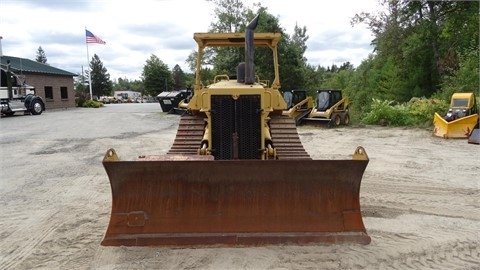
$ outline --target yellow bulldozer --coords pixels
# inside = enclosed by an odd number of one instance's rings
[[[479,113],[475,95],[473,92],[468,92],[464,93],[454,93],[451,98],[450,106],[447,112],[443,117],[437,113],[434,114],[433,125],[434,123],[433,135],[439,137],[448,139],[451,138],[469,138],[473,131],[479,120]]]
[[[321,89],[317,91],[315,103],[311,96],[308,96],[305,90],[298,90],[284,91],[283,96],[287,104],[287,109],[283,111],[283,115],[289,116],[295,119],[297,125],[308,124],[320,125],[325,124],[329,127],[333,127],[343,125],[347,125],[350,123],[349,106],[349,98],[342,95],[342,90],[338,89]]]
[[[369,160],[364,148],[358,145],[350,159],[324,160],[314,160],[304,148],[297,132],[295,121],[290,117],[282,115],[287,106],[280,92],[279,65],[277,55],[277,45],[281,38],[281,33],[253,33],[258,21],[258,16],[248,24],[246,33],[194,33],[194,39],[198,45],[194,93],[188,103],[187,112],[180,117],[178,129],[171,148],[166,154],[140,156],[132,160],[121,161],[113,148],[108,149],[103,160],[103,165],[109,178],[112,194],[112,206],[109,224],[101,245],[107,246],[165,246],[174,247],[251,246],[278,244],[334,243],[354,243],[369,244],[371,240],[365,228],[360,207],[360,189],[361,181]],[[244,48],[246,60],[238,65],[235,76],[217,75],[211,84],[203,85],[201,63],[204,50],[211,47],[223,47]],[[259,48],[270,49],[272,53],[272,83],[255,75],[254,64],[254,51]]]

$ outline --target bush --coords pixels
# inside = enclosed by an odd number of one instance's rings
[[[404,105],[392,105],[395,101],[382,101],[377,99],[373,99],[371,109],[365,116],[361,121],[367,124],[393,125],[394,126],[405,126],[412,125],[412,119],[409,114],[407,107]]]
[[[85,99],[82,97],[78,97],[78,99],[77,97],[75,101],[76,103],[76,107],[83,107],[84,102],[85,104]]]
[[[101,102],[100,102],[92,100],[88,100],[84,101],[82,105],[84,105],[81,107],[90,108],[97,108],[102,107],[105,105]]]
[[[413,98],[407,103],[393,105],[395,101],[392,101],[373,99],[370,111],[363,117],[362,122],[366,124],[383,125],[404,126],[429,127],[433,125],[433,119],[435,112],[443,115],[448,109],[449,104],[442,100],[433,98],[432,99],[420,98]]]
[[[432,126],[433,117],[436,112],[442,115],[446,113],[448,109],[449,105],[448,103],[441,99],[431,98],[432,99],[420,98],[412,98],[407,104],[410,114],[413,120],[414,125],[424,127],[428,126]]]

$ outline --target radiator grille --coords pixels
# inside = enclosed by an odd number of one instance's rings
[[[234,158],[235,149],[238,149],[238,159],[261,159],[261,154],[260,150],[261,146],[261,118],[260,95],[245,95],[241,96],[235,101],[231,95],[212,95],[211,100],[212,130],[212,151],[216,160],[226,160]],[[238,138],[238,143],[234,143],[235,133]]]

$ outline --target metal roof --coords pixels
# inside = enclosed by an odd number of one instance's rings
[[[18,75],[22,72],[44,74],[52,75],[71,76],[77,76],[77,74],[53,67],[47,64],[42,63],[34,61],[29,59],[2,55],[4,56],[0,56],[1,69],[6,69],[8,60],[10,64],[10,70]]]

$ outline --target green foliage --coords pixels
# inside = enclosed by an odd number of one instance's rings
[[[80,102],[78,102],[79,106],[80,104],[81,103],[81,106],[78,107],[93,108],[99,108],[104,106],[105,105],[101,102],[96,101],[92,100],[86,100],[82,102]]]
[[[245,15],[248,11],[242,1],[234,0],[205,0],[208,2],[212,2],[214,6],[214,13],[217,18],[217,22],[211,22],[210,28],[212,32],[239,32],[241,31],[240,27],[246,25],[248,22]]]
[[[328,79],[322,84],[322,88],[341,89],[346,89],[348,85],[354,72],[351,68],[346,70],[341,70],[337,72],[333,73],[330,73],[327,75]]]
[[[279,44],[279,52],[281,65],[279,70],[282,87],[284,89],[304,89],[312,77],[307,76],[309,70],[306,65],[307,59],[303,56],[307,48],[306,43],[309,37],[307,34],[307,28],[295,25],[292,37],[284,33],[283,38]],[[278,21],[277,24],[279,28]]]
[[[130,80],[126,78],[118,78],[117,80],[113,82],[113,90],[116,91],[121,91],[128,90],[138,92],[143,92],[144,88],[143,86],[143,82],[140,80]]]
[[[37,62],[47,64],[47,58],[45,53],[42,47],[40,45],[39,48],[37,50],[37,54],[35,60]]]
[[[174,82],[174,90],[178,90],[185,89],[186,87],[186,78],[185,74],[179,65],[175,65],[172,71],[172,74]]]
[[[144,83],[145,94],[152,96],[156,96],[163,91],[169,91],[173,89],[174,82],[172,74],[169,69],[167,65],[155,55],[152,54],[149,60],[147,60],[143,70],[142,75]]]
[[[434,114],[436,112],[444,114],[448,108],[448,103],[441,100],[433,98],[429,99],[425,98],[413,98],[408,102],[397,104],[391,100],[384,100],[374,99],[372,100],[371,109],[362,120],[363,123],[368,124],[375,124],[398,126],[411,126],[426,127],[431,126]]]
[[[465,55],[460,57],[459,69],[455,72],[453,76],[449,76],[445,78],[444,86],[440,94],[442,99],[446,101],[450,100],[452,94],[456,92],[468,92],[477,91],[477,95],[478,93],[480,83],[479,68],[479,52],[477,48],[476,50],[472,50]]]
[[[76,103],[76,107],[83,107],[84,104],[86,100],[85,96],[82,95],[82,96],[76,98],[75,103]]]
[[[362,119],[364,123],[369,124],[376,124],[398,126],[407,126],[412,124],[412,120],[409,116],[409,113],[405,105],[393,105],[394,101],[374,99],[371,106],[371,111],[367,113],[365,117]]]
[[[89,95],[89,88],[88,84],[84,81],[84,79],[82,75],[80,75],[76,78],[75,79],[74,83],[74,87],[76,94],[76,96],[83,95]]]
[[[448,100],[453,92],[478,89],[479,81],[478,60],[479,36],[479,1],[380,1],[385,10],[375,14],[365,12],[355,15],[351,24],[365,23],[375,36],[372,43],[375,47],[372,59],[366,60],[375,63],[367,73],[370,78],[364,87],[357,91],[367,91],[370,97],[385,100],[394,100],[398,102],[406,102],[412,98],[421,96],[430,97],[440,95],[443,99]],[[366,70],[356,70],[362,72]]]
[[[431,126],[433,118],[435,111],[441,115],[445,114],[450,104],[441,99],[435,98],[429,98],[431,99],[423,98],[412,98],[406,105],[408,109],[413,125],[418,126]]]
[[[270,32],[281,33],[282,37],[278,44],[278,51],[280,67],[279,72],[281,85],[282,89],[288,89],[303,88],[307,85],[311,85],[311,80],[316,80],[312,77],[308,77],[309,71],[306,66],[305,50],[307,49],[306,42],[308,40],[307,29],[308,28],[296,25],[293,30],[294,32],[292,36],[288,35],[281,26],[277,17],[269,13],[266,7],[263,7],[261,3],[253,3],[252,7],[245,6],[244,1],[230,0],[225,1],[213,0],[206,0],[213,3],[215,7],[214,12],[214,20],[210,25],[209,32],[218,32],[222,33],[237,32],[244,32],[247,24],[257,15],[259,15],[259,20],[255,32]],[[244,61],[245,53],[243,48],[209,48],[205,49],[202,55],[202,63],[201,72],[203,81],[212,80],[214,75],[223,74],[231,75],[236,73],[236,69],[239,63]],[[273,61],[271,50],[267,48],[255,48],[255,72],[258,77],[263,80],[267,80],[272,83],[274,76],[272,67]],[[188,57],[186,61],[192,71],[194,70],[197,56],[197,52],[192,52]]]
[[[92,57],[90,64],[90,72],[92,87],[92,95],[95,96],[104,96],[104,95],[108,96],[112,95],[113,85],[112,81],[110,79],[110,75],[97,54]]]

